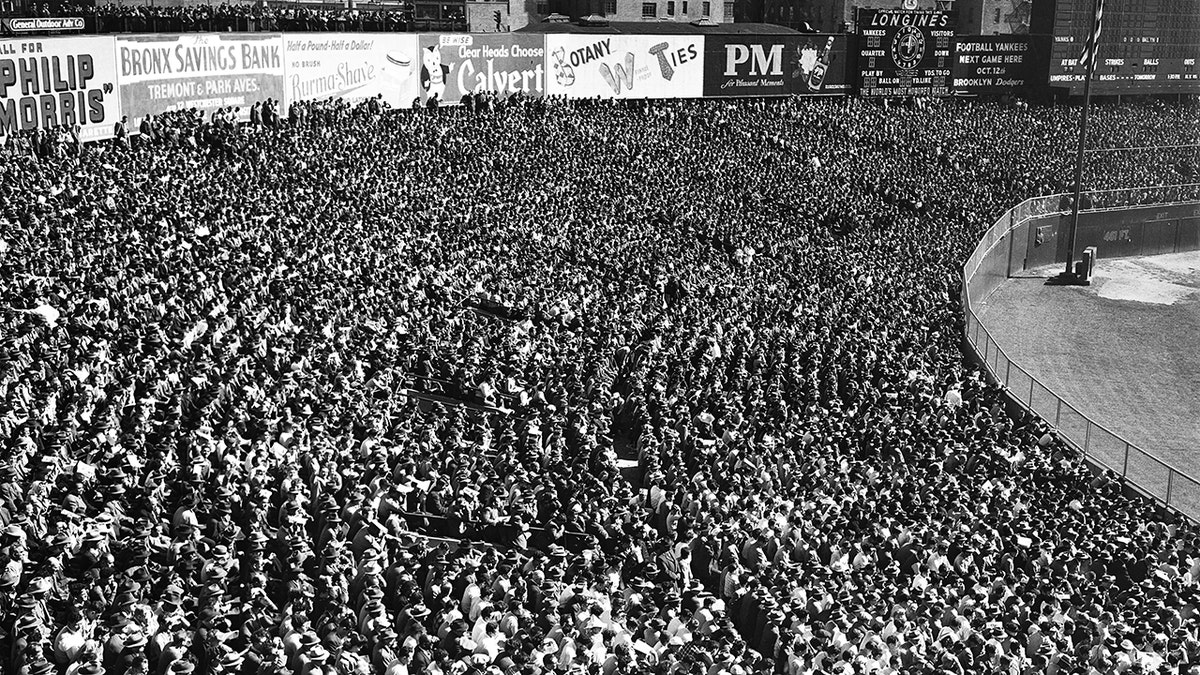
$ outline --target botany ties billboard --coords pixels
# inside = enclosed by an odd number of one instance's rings
[[[578,98],[693,98],[703,96],[704,62],[704,37],[671,35],[549,35],[545,38],[550,71],[549,94]]]

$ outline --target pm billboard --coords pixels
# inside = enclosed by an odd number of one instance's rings
[[[420,36],[419,82],[422,103],[436,97],[440,103],[457,104],[467,94],[490,92],[501,96],[515,94],[542,96],[546,94],[545,45],[543,36],[510,34],[428,34]]]
[[[117,87],[117,70],[113,39],[109,37],[65,37],[0,40],[0,135],[8,136],[11,132],[79,125],[81,140],[94,140],[112,137],[115,123],[120,120],[122,112]]]
[[[284,35],[285,70],[284,111],[292,102],[341,98],[353,103],[380,96],[391,108],[410,108],[418,96],[417,77],[417,36],[412,34],[370,33],[341,34],[335,33],[293,33]]]
[[[251,104],[269,99],[282,100],[284,92],[284,39],[278,34],[231,34],[142,35],[122,36],[117,39],[117,49],[121,95],[124,112],[136,121],[143,116],[172,110],[196,108],[207,113],[225,107],[240,108],[240,118],[247,121]]]
[[[846,93],[850,88],[847,76],[847,37],[843,35],[717,35],[705,37],[704,92],[705,97],[742,96],[770,96],[836,94]]]
[[[704,37],[675,35],[563,35],[546,35],[546,49],[549,54],[550,79],[548,85],[548,94],[575,98],[694,98],[703,96],[704,62]]]

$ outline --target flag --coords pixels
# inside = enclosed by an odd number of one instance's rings
[[[1085,44],[1085,46],[1080,58],[1080,64],[1090,70],[1097,51],[1098,43],[1102,27],[1103,5],[1103,0],[1096,0],[1096,12],[1094,20],[1093,29]]]

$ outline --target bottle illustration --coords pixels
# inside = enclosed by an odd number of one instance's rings
[[[830,35],[823,48],[818,55],[816,62],[810,72],[807,84],[809,90],[815,92],[821,89],[831,59],[834,36]]]

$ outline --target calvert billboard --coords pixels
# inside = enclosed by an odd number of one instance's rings
[[[411,108],[419,94],[416,75],[418,67],[417,36],[410,34],[368,33],[345,34],[331,33],[294,33],[284,35],[285,72],[282,115],[293,102],[342,98],[353,104],[363,99],[380,97],[393,108]]]
[[[269,99],[279,101],[283,98],[284,58],[283,37],[278,34],[175,34],[123,36],[116,39],[122,106],[134,125],[143,115],[181,109],[198,109],[206,113],[225,107],[240,108],[240,119],[248,121],[251,104]]]
[[[844,94],[851,88],[847,76],[847,35],[766,35],[760,36],[718,35],[705,37],[704,97],[742,96],[767,96]]]
[[[570,35],[546,35],[546,49],[549,53],[548,65],[550,72],[548,94],[575,98],[694,98],[703,96],[704,65],[704,37],[673,35]]]
[[[546,95],[545,46],[543,36],[511,34],[428,34],[420,36],[420,58],[418,63],[421,101],[425,103],[434,98],[445,104],[458,104],[466,94],[490,92],[502,96],[517,94],[540,96]]]
[[[113,39],[109,37],[56,37],[1,40],[0,45],[0,135],[6,136],[15,131],[80,126],[80,136],[84,141],[112,138],[115,123],[120,120],[122,112],[117,83],[117,70]]]

